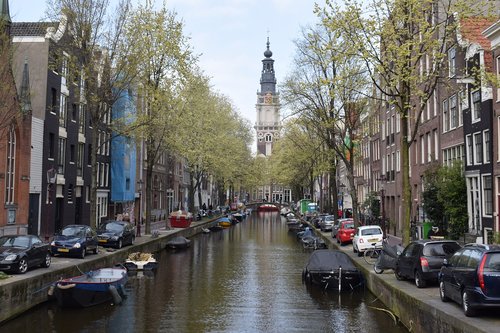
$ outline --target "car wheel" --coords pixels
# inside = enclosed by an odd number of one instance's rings
[[[48,268],[50,266],[51,262],[51,257],[50,253],[47,253],[43,262],[41,263],[41,267]]]
[[[28,268],[28,264],[26,259],[25,258],[21,258],[18,264],[18,268],[17,272],[21,274],[23,274],[27,272]]]
[[[83,247],[80,254],[80,258],[83,259],[85,258],[86,253],[86,249],[87,248]]]
[[[439,292],[440,298],[442,302],[448,302],[449,300],[445,293],[445,288],[444,283],[445,282],[441,281],[439,283]]]
[[[401,274],[401,273],[397,267],[394,270],[395,276],[397,280],[402,281],[405,279]]]
[[[357,253],[357,251],[353,243],[353,253]]]
[[[358,257],[362,257],[364,254],[364,252],[358,250],[357,253]]]
[[[467,317],[475,316],[476,313],[474,309],[471,307],[468,293],[464,290],[463,292],[462,290],[462,306],[464,313]]]
[[[121,249],[123,246],[123,242],[121,238],[118,240],[118,242],[116,248],[119,249]]]
[[[426,286],[426,282],[423,278],[421,273],[419,272],[421,271],[416,270],[414,276],[415,284],[417,287],[418,288],[425,288]]]

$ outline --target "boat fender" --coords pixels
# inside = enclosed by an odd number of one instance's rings
[[[76,286],[76,284],[62,284],[58,283],[57,286],[60,289],[70,289]]]
[[[122,300],[122,297],[121,297],[119,292],[115,286],[111,285],[109,287],[109,291],[111,294],[115,305],[116,304],[121,304]]]
[[[49,288],[47,293],[49,297],[52,296],[53,296],[55,288],[55,285],[51,285]]]

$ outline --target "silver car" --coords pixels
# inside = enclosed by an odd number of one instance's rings
[[[332,227],[335,221],[335,216],[333,215],[327,215],[320,221],[319,226],[321,231],[323,232],[332,230]]]

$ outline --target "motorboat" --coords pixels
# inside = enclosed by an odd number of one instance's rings
[[[124,287],[128,277],[126,268],[103,268],[96,270],[87,272],[82,275],[57,281],[53,287],[52,291],[60,307],[87,307],[107,302],[112,302],[119,305],[125,297]]]
[[[313,251],[302,273],[302,281],[307,285],[316,285],[325,289],[329,289],[341,291],[352,290],[363,284],[363,276],[346,253],[338,250],[321,249]]]
[[[152,270],[157,268],[158,263],[154,257],[151,253],[137,252],[130,254],[123,265],[128,271]]]
[[[271,204],[263,204],[259,206],[257,210],[259,211],[257,212],[272,212],[279,211],[279,210],[278,206]]]
[[[304,249],[311,249],[315,250],[320,249],[327,249],[328,247],[324,240],[320,237],[310,235],[299,238]]]
[[[185,238],[187,237],[179,236],[178,236],[173,238],[167,242],[166,247],[172,249],[184,249],[190,247],[191,241],[192,240]]]
[[[219,225],[220,224],[217,224],[213,225],[207,228],[211,232],[215,232],[220,231],[224,229],[225,228]]]
[[[227,228],[231,226],[232,224],[232,222],[230,218],[228,217],[220,217],[217,221],[220,226],[224,228]]]

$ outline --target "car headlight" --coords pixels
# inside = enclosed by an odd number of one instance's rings
[[[52,241],[50,245],[53,246],[55,246],[55,244],[56,246],[55,241]]]
[[[7,261],[12,261],[16,260],[17,256],[16,254],[10,254],[12,255],[8,255],[5,259]]]
[[[112,235],[111,240],[115,241],[119,239],[119,237],[117,236],[113,236]]]
[[[81,246],[80,242],[78,242],[74,244],[73,247],[74,248],[80,248]]]

